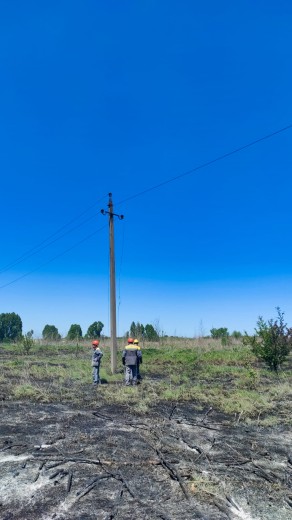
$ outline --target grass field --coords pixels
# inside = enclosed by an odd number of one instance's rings
[[[262,425],[287,424],[292,422],[292,357],[290,357],[278,373],[272,372],[256,360],[250,350],[237,341],[223,348],[219,340],[201,339],[165,338],[161,344],[142,344],[143,360],[141,371],[143,379],[142,384],[137,387],[123,387],[123,367],[121,362],[122,340],[118,344],[118,372],[112,376],[110,369],[110,350],[108,341],[102,342],[101,347],[104,353],[101,370],[102,385],[93,390],[91,383],[91,348],[90,343],[79,345],[60,343],[49,345],[36,342],[28,354],[24,353],[21,345],[1,344],[0,395],[5,400],[28,400],[47,403],[52,402],[68,402],[87,407],[95,403],[130,404],[137,412],[145,413],[159,402],[166,401],[173,403],[187,401],[194,403],[198,408],[212,407],[224,413],[233,415],[236,422],[255,422]]]

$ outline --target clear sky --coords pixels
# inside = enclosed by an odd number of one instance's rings
[[[0,7],[0,113],[1,209],[0,312],[16,312],[22,317],[24,333],[32,328],[38,337],[46,324],[54,324],[64,336],[72,323],[80,324],[84,334],[92,321],[103,321],[105,334],[109,334],[109,266],[108,219],[99,212],[107,206],[109,192],[113,193],[114,211],[125,215],[124,221],[115,220],[117,306],[118,335],[123,335],[133,321],[156,324],[164,334],[186,336],[208,334],[212,326],[252,332],[260,315],[268,319],[276,316],[275,307],[280,306],[288,323],[292,326],[291,155],[292,129],[286,130],[202,168],[196,168],[292,124],[291,94],[292,90],[292,4],[290,0],[207,0],[203,2],[195,0],[83,0],[2,0]]]

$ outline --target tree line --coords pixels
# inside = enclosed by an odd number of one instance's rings
[[[11,341],[16,341],[23,336],[22,327],[23,329],[22,321],[19,315],[13,312],[14,313],[4,313],[0,314],[0,342]],[[100,338],[104,325],[101,321],[95,321],[89,326],[85,335],[83,337],[83,332],[81,326],[78,324],[72,324],[69,329],[65,337],[69,340],[88,339],[95,339]],[[150,341],[159,341],[159,334],[152,324],[148,324],[144,325],[139,323],[132,322],[129,331],[126,332],[125,336],[131,336]],[[42,336],[43,340],[56,341],[61,340],[61,335],[55,325],[47,324],[43,327]],[[32,337],[34,331],[30,331],[28,336]]]
[[[256,357],[265,362],[270,369],[276,371],[287,358],[291,351],[292,347],[292,328],[288,328],[284,320],[284,314],[278,306],[277,309],[277,318],[266,321],[260,316],[257,322],[257,327],[253,336],[249,336],[245,331],[244,335],[236,331],[232,334],[234,338],[241,339],[244,346],[248,346]],[[19,315],[15,313],[2,313],[0,316],[0,342],[21,341],[25,352],[29,352],[34,343],[32,330],[23,335],[22,330],[22,321]],[[144,325],[138,322],[132,322],[130,328],[125,335],[150,341],[159,341],[159,332],[150,324]],[[84,337],[86,339],[95,339],[100,337],[104,325],[101,321],[96,321],[89,326],[87,332]],[[62,338],[57,329],[54,325],[46,324],[42,333],[43,339],[57,341]],[[228,345],[230,336],[227,328],[223,327],[218,329],[214,328],[210,330],[212,338],[221,339],[222,345]],[[66,337],[68,340],[75,341],[82,338],[82,330],[79,324],[72,324]]]
[[[0,316],[0,342],[9,341],[17,341],[17,339],[23,336],[22,329],[22,321],[19,315],[15,313],[2,313]],[[101,321],[95,321],[89,326],[85,335],[83,333],[81,326],[78,324],[72,324],[69,329],[65,337],[67,340],[75,341],[83,338],[86,339],[95,339],[100,338],[104,325]],[[159,333],[152,324],[147,324],[145,325],[132,321],[129,331],[126,332],[125,336],[131,336],[135,338],[144,339],[150,341],[159,341]],[[55,325],[47,324],[43,327],[42,336],[43,339],[49,341],[58,341],[62,337]],[[29,334],[31,338],[34,331],[30,331]]]
[[[152,324],[148,324],[144,325],[138,322],[136,323],[133,321],[130,326],[130,330],[126,332],[125,336],[129,336],[135,338],[144,339],[150,341],[158,341],[159,339],[159,333],[154,327]]]
[[[72,324],[70,327],[66,336],[66,339],[71,340],[78,340],[83,338],[86,339],[95,339],[100,338],[101,334],[104,324],[100,321],[95,321],[89,326],[85,335],[83,337],[82,327],[78,324]],[[50,325],[46,324],[42,332],[43,339],[57,341],[61,339],[61,335],[60,335],[56,326]]]
[[[24,336],[22,331],[23,327],[22,321],[19,315],[13,312],[14,313],[0,313],[0,342],[5,342],[16,341]],[[82,338],[89,339],[93,339],[100,338],[104,325],[101,321],[95,321],[89,326],[85,335],[83,336],[82,330],[80,324],[71,324],[65,339],[72,340],[77,340]],[[42,338],[46,340],[57,341],[61,339],[61,335],[55,325],[46,324],[42,332]],[[33,337],[33,331],[29,331],[25,336]]]

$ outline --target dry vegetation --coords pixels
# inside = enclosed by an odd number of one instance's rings
[[[222,412],[233,415],[237,421],[254,422],[261,425],[291,423],[292,368],[291,356],[278,373],[274,373],[258,362],[249,349],[238,341],[223,348],[219,340],[165,338],[162,343],[142,345],[143,355],[143,364],[141,368],[144,383],[137,389],[123,387],[123,368],[121,362],[122,341],[120,341],[118,357],[118,374],[110,375],[110,351],[108,342],[104,341],[102,347],[104,354],[101,372],[102,384],[99,390],[100,403],[131,403],[138,411],[147,411],[154,405],[161,401],[178,402],[185,401],[196,402],[198,407],[211,406]],[[70,402],[84,406],[91,406],[91,398],[88,389],[91,384],[91,375],[90,360],[91,352],[90,343],[79,345],[68,345],[63,342],[50,345],[39,343],[35,345],[28,355],[24,354],[21,346],[2,345],[1,352],[0,393],[3,399],[29,399],[41,402]]]
[[[249,349],[236,342],[224,347],[216,340],[167,338],[160,344],[143,345],[142,385],[131,388],[123,386],[123,371],[121,363],[122,341],[119,346],[119,372],[111,376],[109,345],[101,345],[104,353],[101,375],[103,384],[96,388],[91,385],[91,348],[89,343],[82,345],[59,343],[53,345],[35,344],[27,356],[19,345],[2,345],[0,349],[1,362],[0,389],[2,404],[0,419],[0,459],[2,468],[0,513],[2,519],[28,520],[130,520],[138,517],[142,519],[187,520],[289,520],[292,513],[292,456],[289,450],[292,442],[291,426],[292,362],[290,357],[277,375],[269,371],[255,359]]]

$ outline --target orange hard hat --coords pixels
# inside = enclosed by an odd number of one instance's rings
[[[133,338],[128,338],[128,343],[131,344],[134,342]]]
[[[92,340],[92,345],[94,346],[98,346],[99,345],[99,341],[98,340],[94,340],[93,342]]]

